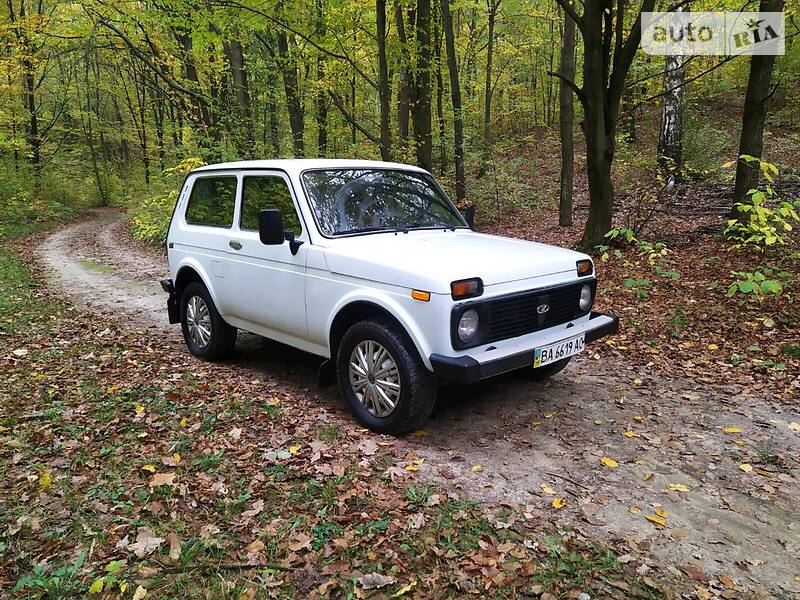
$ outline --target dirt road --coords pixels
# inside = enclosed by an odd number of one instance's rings
[[[587,537],[623,540],[632,554],[653,556],[648,568],[675,574],[677,568],[712,593],[725,591],[730,581],[747,597],[800,598],[800,433],[790,424],[800,422],[797,406],[790,410],[765,394],[735,386],[701,386],[688,380],[655,378],[649,372],[623,364],[604,364],[588,351],[547,384],[533,384],[514,374],[469,387],[442,387],[439,404],[427,429],[418,435],[390,441],[398,458],[414,455],[425,460],[417,473],[406,476],[438,483],[459,494],[486,502],[511,504],[544,521],[581,530]],[[131,242],[119,211],[98,210],[85,220],[44,237],[35,257],[52,276],[52,284],[78,305],[170,343],[181,353],[179,328],[167,325],[164,296],[156,280],[168,270],[162,257]],[[317,358],[244,334],[233,361],[242,368],[242,377],[280,378],[310,410],[320,404],[344,426],[351,427],[345,406],[333,387],[316,390]],[[552,506],[555,498],[566,500],[563,509]]]

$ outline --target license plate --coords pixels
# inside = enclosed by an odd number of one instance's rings
[[[585,346],[585,334],[571,338],[540,348],[535,348],[534,363],[533,367],[537,368],[574,355],[584,350]]]

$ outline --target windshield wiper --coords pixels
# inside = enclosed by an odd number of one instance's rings
[[[371,226],[369,227],[357,228],[347,229],[349,230],[336,231],[334,235],[344,235],[357,233],[361,233],[381,231],[392,231],[395,229],[390,227]]]

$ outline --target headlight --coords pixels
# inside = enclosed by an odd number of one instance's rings
[[[474,339],[478,331],[479,319],[478,314],[475,310],[471,309],[464,312],[459,321],[458,326],[458,336],[461,342],[468,343]]]
[[[589,285],[584,285],[581,290],[579,302],[579,308],[581,312],[587,312],[591,308],[592,300],[592,291]]]

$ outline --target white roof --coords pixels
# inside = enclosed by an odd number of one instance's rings
[[[418,172],[427,172],[417,166],[390,162],[350,159],[270,159],[268,160],[253,160],[222,163],[207,165],[194,170],[193,172],[227,169],[245,170],[250,169],[278,169],[283,170],[292,175],[297,175],[304,170],[321,168],[330,169],[340,169],[344,168],[365,169],[390,168],[395,169],[410,170]]]

